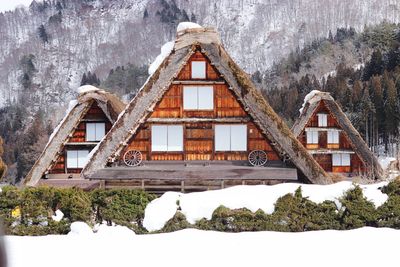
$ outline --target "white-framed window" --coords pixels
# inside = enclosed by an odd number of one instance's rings
[[[318,131],[308,131],[306,132],[307,140],[307,144],[318,144],[318,135],[319,137]]]
[[[328,144],[339,144],[339,131],[335,130],[329,130],[327,133],[328,137],[328,141],[327,139]]]
[[[332,154],[332,166],[351,166],[350,154],[346,153],[342,153],[344,154]]]
[[[101,141],[102,139],[105,135],[105,123],[103,122],[99,123],[86,123],[86,141]]]
[[[247,151],[247,125],[215,125],[215,151]]]
[[[183,125],[153,125],[151,129],[151,140],[152,144],[151,145],[152,151],[159,151],[168,152],[179,151],[183,151]]]
[[[214,107],[214,91],[212,86],[184,86],[183,89],[183,106],[185,110],[212,110]]]
[[[321,127],[327,127],[327,114],[323,113],[319,113],[318,115],[317,113],[318,119],[318,126]]]
[[[191,77],[194,79],[205,79],[206,77],[206,62],[204,61],[192,61],[191,64]]]
[[[67,150],[67,158],[66,162],[67,164],[67,168],[84,168],[87,162],[88,158],[89,150]]]

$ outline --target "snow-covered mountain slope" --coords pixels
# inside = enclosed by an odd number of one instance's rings
[[[78,87],[83,73],[91,70],[102,78],[114,67],[130,62],[139,66],[150,63],[158,53],[162,44],[174,38],[177,22],[186,19],[194,20],[204,26],[216,27],[221,34],[224,44],[233,57],[247,72],[252,73],[257,70],[266,70],[274,62],[285,56],[292,50],[319,37],[328,35],[329,30],[335,32],[338,27],[353,27],[359,31],[366,25],[379,23],[384,20],[395,22],[400,22],[400,0],[217,0],[205,0],[201,1],[185,0],[53,0],[44,2],[34,2],[29,9],[20,8],[12,12],[0,13],[0,107],[8,100],[16,99],[19,93],[26,93],[21,84],[24,72],[20,62],[23,56],[32,54],[36,71],[31,75],[32,88],[29,92],[30,104],[33,108],[46,107],[67,103],[74,93],[74,88]],[[48,43],[38,30],[43,25]]]

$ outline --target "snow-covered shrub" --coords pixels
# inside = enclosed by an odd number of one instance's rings
[[[212,216],[211,220],[203,219],[196,223],[197,228],[205,230],[212,230],[228,232],[256,231],[261,231],[269,229],[271,224],[271,216],[266,214],[261,210],[259,210],[254,213],[249,210],[245,208],[232,210],[227,208],[223,206],[221,206],[215,210]]]
[[[301,187],[299,187],[295,192],[295,194],[287,194],[284,196],[279,198],[275,204],[275,209],[272,215],[272,225],[276,228],[270,230],[283,231],[300,232],[304,231],[332,229],[339,229],[340,225],[339,225],[337,208],[334,202],[330,201],[325,201],[319,204],[312,201],[307,198],[303,197]]]
[[[369,226],[376,227],[377,225],[378,214],[374,205],[370,200],[369,202],[362,193],[362,189],[358,186],[354,188],[349,190],[345,194],[340,200],[342,207],[340,217],[341,215],[341,224],[343,229],[352,229],[359,228],[365,226]]]
[[[92,213],[92,206],[90,194],[80,189],[70,188],[72,189],[66,189],[56,190],[55,195],[54,204],[52,208],[55,210],[60,209],[63,213],[65,218],[72,222],[79,221],[83,221],[90,222]]]
[[[389,196],[386,202],[381,206],[377,210],[379,215],[378,222],[379,227],[389,227],[393,228],[400,229],[400,177],[398,177],[392,181],[386,186],[381,190]]]
[[[95,220],[100,221],[105,220],[111,223],[123,224],[135,228],[142,229],[141,225],[144,215],[144,207],[155,197],[142,191],[121,189],[122,190],[105,190],[101,189],[89,192],[73,188],[66,189],[46,187],[28,187],[21,189],[11,186],[7,186],[2,188],[0,195],[0,217],[2,217],[6,234],[15,235],[33,235],[64,234],[68,233],[72,222],[81,221],[90,225],[94,224]],[[53,219],[57,210],[62,212],[63,216],[57,220]]]
[[[127,226],[135,230],[135,232],[142,231],[142,223],[144,216],[144,210],[148,203],[156,197],[141,190],[116,189],[110,190],[105,190],[99,189],[94,191],[91,193],[92,201],[92,206],[95,212],[97,222],[107,221],[110,226],[112,221],[120,225]]]
[[[53,212],[52,207],[54,204],[56,189],[43,187],[44,188],[26,188],[22,190],[15,187],[8,186],[3,188],[3,191],[0,195],[0,215],[3,219],[6,234],[21,235],[42,235],[54,233],[58,233],[62,234],[68,232],[69,226],[68,222],[64,221],[56,222],[51,219]]]
[[[159,231],[164,233],[167,232],[172,232],[188,228],[194,228],[186,219],[186,218],[182,213],[178,211],[174,216],[174,217],[167,221],[167,222],[163,228],[163,229]]]

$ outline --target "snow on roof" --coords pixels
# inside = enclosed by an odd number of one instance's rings
[[[89,92],[97,91],[102,90],[94,86],[90,85],[84,85],[82,86],[81,86],[76,90],[78,94],[81,94]]]
[[[187,29],[190,29],[203,28],[203,27],[196,23],[190,22],[182,22],[178,24],[177,28],[177,32],[183,31]]]
[[[148,70],[149,75],[151,76],[158,68],[164,60],[172,51],[174,47],[175,41],[171,41],[166,43],[161,47],[161,52],[150,66]],[[177,27],[177,32],[179,32],[183,31],[187,29],[192,29],[203,28],[200,25],[192,22],[181,22]]]
[[[68,105],[68,107],[65,113],[65,115],[58,125],[55,128],[51,134],[47,143],[44,149],[45,150],[51,142],[53,139],[55,135],[59,130],[68,117],[70,113],[75,107],[78,103],[78,101],[76,100],[71,100]]]
[[[156,58],[153,63],[149,66],[148,73],[151,76],[158,68],[165,59],[165,58],[169,56],[169,55],[172,51],[174,47],[174,41],[172,41],[165,43],[161,48],[161,52]]]
[[[313,90],[305,96],[304,101],[302,106],[299,110],[300,114],[301,114],[307,102],[308,102],[316,95],[322,92],[318,90]]]
[[[144,227],[150,231],[154,231],[162,229],[166,222],[173,217],[179,208],[189,222],[193,224],[197,221],[203,218],[210,220],[215,209],[222,205],[228,208],[233,209],[246,208],[254,212],[260,209],[267,213],[271,214],[274,210],[275,204],[278,198],[292,192],[293,194],[300,185],[293,183],[284,183],[271,186],[259,185],[261,186],[236,186],[221,190],[217,190],[186,194],[174,192],[168,192],[148,204],[145,210],[145,217],[143,223]],[[340,209],[340,203],[338,200],[346,191],[354,187],[354,183],[345,181],[329,185],[313,185],[305,184],[301,185],[303,197],[304,196],[317,203],[321,203],[326,200],[334,201]],[[382,193],[380,188],[388,183],[386,181],[381,183],[366,185],[360,185],[366,198],[371,201],[377,206],[382,205],[387,199],[387,195]]]

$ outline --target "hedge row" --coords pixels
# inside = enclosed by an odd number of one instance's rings
[[[344,230],[353,229],[365,226],[376,227],[387,227],[400,229],[400,181],[394,181],[381,190],[388,195],[388,200],[381,206],[377,208],[363,196],[362,189],[358,186],[348,191],[339,200],[340,204],[339,207],[332,201],[324,201],[323,203],[317,204],[302,196],[301,187],[293,194],[287,194],[279,198],[275,204],[275,208],[273,214],[267,214],[261,210],[254,213],[247,209],[238,209],[232,210],[222,206],[214,211],[211,220],[202,219],[193,225],[189,224],[184,215],[178,211],[172,219],[168,221],[164,227],[160,232],[169,232],[187,228],[198,228],[196,229],[230,232],[255,231],[266,231],[299,232],[315,230],[325,230],[329,229],[338,230]]]
[[[105,221],[110,225],[112,221],[118,224],[127,226],[139,233],[145,231],[142,225],[142,221],[144,217],[144,210],[146,205],[156,197],[141,190],[126,190],[128,189],[105,190],[99,189],[89,192],[78,189],[64,189],[45,187],[19,189],[11,186],[7,186],[2,188],[0,195],[0,215],[3,220],[5,233],[11,235],[31,235],[64,234],[69,232],[71,222],[78,221],[82,221],[92,224]],[[53,221],[52,216],[57,209],[61,210],[64,214],[64,218],[59,222]]]
[[[342,230],[358,228],[363,226],[400,228],[400,179],[390,183],[381,190],[388,195],[388,200],[381,206],[377,208],[363,196],[361,188],[357,186],[347,192],[339,200],[339,208],[332,200],[317,204],[302,196],[301,186],[294,194],[287,194],[279,198],[275,204],[275,208],[273,214],[267,214],[260,210],[254,213],[247,209],[241,209],[231,210],[222,206],[215,210],[210,220],[202,219],[193,225],[188,223],[184,215],[178,211],[172,219],[167,222],[165,226],[160,232],[169,232],[189,228],[230,232],[253,231],[271,231],[294,232],[333,229]],[[129,190],[125,189],[107,190],[98,189],[90,192],[86,192],[79,189],[61,189],[45,187],[19,189],[15,187],[8,186],[2,188],[0,195],[0,215],[3,219],[5,233],[11,235],[31,235],[64,234],[69,232],[71,222],[82,221],[92,225],[96,223],[105,221],[109,224],[114,223],[127,226],[137,233],[148,233],[142,226],[145,206],[156,197],[141,190]],[[54,221],[51,217],[58,208],[64,213],[64,218],[59,222]]]

